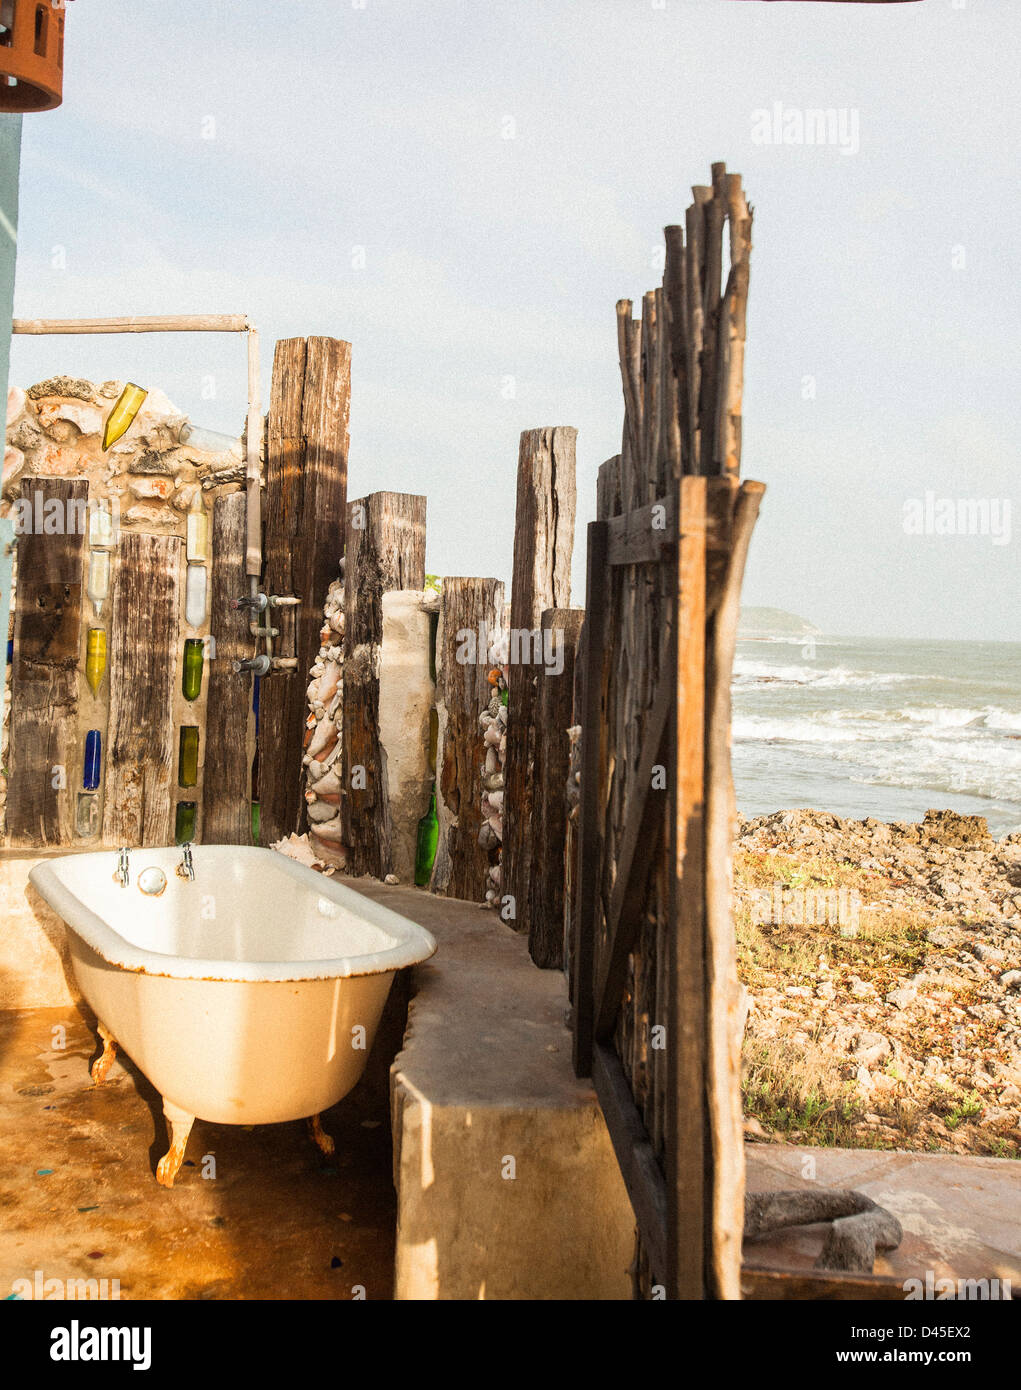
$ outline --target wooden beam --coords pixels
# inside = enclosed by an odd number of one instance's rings
[[[538,631],[541,614],[546,608],[567,608],[570,603],[570,577],[576,503],[575,454],[577,431],[569,426],[528,430],[521,434],[518,465],[511,609],[511,634],[501,895],[513,897],[513,917],[508,922],[518,931],[528,931],[527,913],[533,836],[532,776],[535,736],[535,664],[522,649],[526,635]]]
[[[88,481],[32,477],[21,479],[21,508],[33,517],[29,529],[19,528],[9,743],[10,765],[6,814],[11,846],[42,848],[73,843],[75,801],[81,778],[78,724],[79,690],[77,672],[80,652],[83,561],[87,520]],[[47,513],[61,515],[60,533],[48,533],[43,529]],[[81,517],[80,525],[68,524],[72,515]]]
[[[231,611],[229,602],[245,592],[246,498],[242,491],[217,498],[213,510],[211,562],[211,603],[210,626],[214,653],[209,664],[202,804],[202,842],[209,844],[249,845],[251,841],[251,749],[249,743],[249,726],[252,698],[252,678],[249,672],[233,672],[232,663],[250,656],[253,647],[245,611]]]
[[[180,537],[137,533],[122,534],[117,553],[110,631],[110,707],[106,753],[103,837],[107,844],[134,846],[163,846],[173,842],[173,811],[177,748],[175,736],[174,689],[180,672],[181,572],[183,542]]]
[[[619,1058],[612,1047],[596,1042],[593,1052],[592,1079],[639,1229],[641,1240],[648,1254],[650,1265],[658,1280],[663,1280],[667,1261],[667,1203],[666,1183],[641,1120]]]
[[[537,676],[536,729],[533,771],[534,807],[533,853],[528,906],[529,954],[539,968],[563,968],[564,940],[565,857],[567,834],[566,786],[570,759],[568,731],[572,721],[575,658],[584,612],[579,609],[547,609],[541,616],[540,626],[544,642],[553,641],[554,666],[540,665]]]
[[[246,332],[250,326],[247,315],[180,315],[176,316],[135,316],[88,319],[14,319],[12,325],[12,333],[33,335],[104,334],[164,332]]]
[[[575,899],[573,1034],[573,1060],[576,1076],[592,1075],[594,1003],[594,965],[599,906],[599,873],[602,846],[599,825],[602,791],[602,747],[604,736],[605,637],[608,609],[606,565],[606,522],[590,522],[587,535],[587,586],[583,641],[584,663],[581,690],[581,787]]]
[[[673,754],[668,772],[671,801],[671,906],[668,938],[667,1111],[665,1130],[668,1205],[667,1295],[673,1299],[703,1299],[707,1291],[707,1243],[712,1237],[706,1214],[711,1170],[705,1110],[706,1078],[705,919],[704,902],[704,791],[705,667],[706,480],[699,477],[683,477],[681,483],[674,681],[676,695]]]
[[[291,673],[278,672],[265,679],[260,689],[260,839],[265,845],[305,828],[302,770],[302,751],[307,711],[306,692],[310,669],[319,651],[323,606],[330,583],[337,577],[344,548],[351,344],[331,338],[285,339],[276,345],[268,422],[265,512],[265,592],[302,599],[298,607],[270,610],[270,622],[280,630],[274,645],[275,656],[297,658],[297,669]]]
[[[676,545],[675,503],[671,497],[666,496],[627,513],[611,516],[607,519],[608,535],[607,563],[614,566],[660,561],[669,557]],[[728,478],[714,479],[707,493],[706,547],[709,554],[729,557],[732,546],[732,512],[735,483]]]
[[[655,831],[664,811],[664,798],[652,788],[654,766],[661,763],[666,767],[670,716],[675,697],[667,660],[670,632],[665,635],[663,659],[659,668],[662,675],[644,733],[639,764],[622,820],[623,833],[607,920],[606,935],[609,947],[596,990],[595,1037],[602,1041],[612,1034],[626,977],[628,955],[634,945],[653,861],[659,842]],[[665,776],[661,790],[667,790]]]
[[[498,848],[488,851],[480,846],[482,779],[487,750],[479,720],[494,692],[488,682],[488,636],[499,628],[504,604],[504,584],[494,578],[444,577],[442,585],[437,642],[437,711],[439,724],[437,758],[437,806],[439,837],[431,889],[461,899],[480,902],[486,894],[489,868]],[[463,634],[473,634],[472,661],[458,661]]]
[[[744,1214],[744,1159],[741,1093],[741,1056],[743,1025],[742,992],[738,978],[733,909],[732,861],[736,814],[731,767],[731,687],[743,575],[749,546],[764,488],[761,483],[747,482],[741,486],[734,512],[734,544],[711,626],[707,652],[705,773],[706,787],[705,851],[707,1046],[707,1096],[713,1155],[711,1194],[713,1237],[710,1275],[713,1295],[732,1299],[740,1296],[740,1269]]]
[[[747,1300],[800,1301],[905,1301],[904,1281],[895,1277],[864,1274],[840,1274],[828,1271],[778,1267],[761,1267],[744,1264],[741,1269],[740,1282],[742,1298]]]
[[[343,730],[342,739],[342,817],[349,872],[356,875],[370,874],[381,879],[391,871],[391,825],[386,768],[379,735],[379,666],[383,629],[382,596],[386,591],[423,588],[425,580],[426,497],[379,491],[350,503],[346,543]]]

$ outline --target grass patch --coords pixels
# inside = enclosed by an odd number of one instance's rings
[[[852,1140],[853,1127],[862,1115],[853,1087],[841,1077],[840,1068],[834,1058],[815,1043],[797,1047],[782,1040],[769,1043],[749,1039],[745,1045],[743,1063],[744,1110],[747,1116],[756,1118],[767,1130],[790,1136],[797,1134],[804,1142],[841,1147]]]

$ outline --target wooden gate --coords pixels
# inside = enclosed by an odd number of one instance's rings
[[[576,718],[582,726],[581,789],[573,911],[571,974],[576,1072],[593,1079],[634,1209],[639,1236],[635,1286],[640,1297],[659,1287],[671,1298],[739,1298],[744,1186],[740,1091],[742,991],[737,979],[731,896],[734,804],[730,764],[730,681],[745,560],[764,485],[740,480],[741,396],[752,216],[738,176],[715,164],[710,187],[697,187],[683,227],[667,227],[664,285],[644,296],[641,320],[634,320],[629,300],[616,306],[625,419],[622,452],[599,469],[596,519],[588,528],[587,594]]]

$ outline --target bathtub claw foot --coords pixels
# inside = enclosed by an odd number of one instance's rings
[[[98,1023],[98,1031],[103,1043],[103,1052],[93,1065],[90,1073],[93,1085],[98,1086],[103,1083],[112,1064],[115,1059],[117,1046],[116,1040],[106,1027],[102,1023]]]
[[[308,1125],[311,1138],[323,1154],[328,1156],[335,1153],[335,1140],[322,1129],[321,1117],[318,1113],[308,1118]]]
[[[183,1161],[187,1142],[195,1117],[164,1100],[163,1108],[171,1138],[171,1143],[167,1153],[159,1160],[156,1172],[157,1182],[166,1187],[171,1188]]]

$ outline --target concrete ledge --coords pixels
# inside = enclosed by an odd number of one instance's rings
[[[634,1253],[634,1220],[594,1090],[573,1075],[565,980],[559,972],[538,970],[529,959],[525,939],[512,933],[495,915],[472,904],[360,879],[346,881],[354,888],[421,923],[436,936],[440,949],[431,961],[417,968],[405,1042],[390,1071],[397,1204],[396,1299],[628,1299],[632,1295],[628,1269]]]

